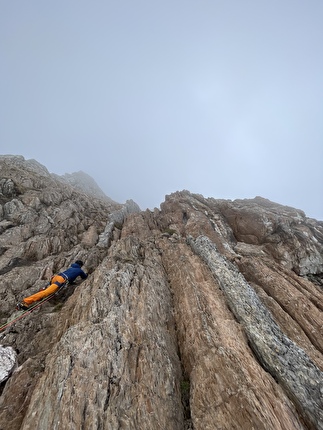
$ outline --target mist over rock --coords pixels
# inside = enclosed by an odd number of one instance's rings
[[[167,196],[159,209],[142,211],[131,199],[123,205],[102,198],[85,186],[80,189],[73,180],[62,179],[22,157],[0,157],[0,354],[10,352],[10,358],[1,365],[0,429],[20,430],[113,429],[163,430],[192,429],[323,430],[323,223],[306,217],[302,211],[277,204],[261,197],[244,200],[219,200],[183,191]],[[68,267],[75,259],[82,259],[89,278],[64,288],[53,298],[21,319],[15,308],[17,302],[45,286],[52,275]],[[80,182],[93,183],[82,173]]]
[[[78,171],[80,172],[75,172],[71,174],[67,173],[59,177],[64,180],[78,190],[84,192],[89,195],[94,197],[99,198],[113,202],[101,189],[94,180],[91,176],[82,171]]]
[[[50,174],[46,167],[41,164],[35,160],[33,159],[26,160],[23,156],[19,155],[13,155],[7,154],[9,155],[0,155],[0,159],[1,163],[7,163],[12,166],[32,172],[38,174],[42,176],[50,176]]]

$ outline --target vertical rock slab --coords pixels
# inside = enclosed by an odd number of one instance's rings
[[[35,389],[21,429],[26,430],[68,429],[75,430],[93,428],[112,430],[117,429],[183,429],[183,415],[179,380],[181,375],[172,311],[171,293],[156,249],[146,244],[145,249],[137,238],[126,237],[112,246],[108,257],[96,272],[94,282],[82,290],[76,302],[62,313],[66,326],[56,348],[47,356],[45,370]]]
[[[301,430],[306,428],[298,417],[293,404],[272,376],[263,369],[249,347],[243,326],[237,322],[233,314],[227,306],[224,293],[208,268],[198,255],[194,255],[191,248],[183,241],[172,242],[171,240],[163,239],[157,243],[162,251],[163,262],[168,275],[173,293],[174,307],[179,347],[185,381],[190,392],[189,405],[194,430],[213,429],[251,429],[264,430],[268,429]]]
[[[263,366],[284,388],[288,396],[292,399],[301,415],[311,428],[323,429],[323,373],[304,352],[283,333],[266,307],[262,304],[254,290],[250,286],[235,266],[219,254],[215,246],[208,238],[201,236],[196,239],[188,238],[188,242],[196,254],[200,256],[207,265],[224,292],[228,304],[237,319],[244,328],[251,346],[259,361]]]

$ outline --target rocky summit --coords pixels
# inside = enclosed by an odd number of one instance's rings
[[[219,200],[181,191],[167,196],[159,209],[142,211],[132,200],[122,205],[112,201],[83,173],[61,177],[50,173],[36,161],[17,156],[1,156],[0,161],[0,388],[0,430],[182,430],[186,429],[203,430],[286,430],[323,429],[323,223],[309,218],[300,210],[277,204],[260,197],[247,200]],[[61,288],[56,295],[30,312],[15,311],[16,303],[47,286],[52,275],[60,272],[77,260],[82,260],[89,278]]]

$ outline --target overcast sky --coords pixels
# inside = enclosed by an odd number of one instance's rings
[[[46,166],[50,172],[61,174],[82,170],[91,175],[108,196],[121,203],[130,198],[136,201],[142,209],[159,207],[166,194],[183,189],[209,197],[229,199],[252,198],[258,195],[276,202],[304,210],[308,216],[323,220],[323,0],[81,0],[1,0],[0,8],[0,154],[22,154],[26,159],[33,158]]]

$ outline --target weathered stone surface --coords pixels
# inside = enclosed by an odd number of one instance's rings
[[[71,185],[78,190],[91,196],[108,201],[114,203],[109,197],[108,198],[102,190],[96,183],[89,175],[82,171],[78,171],[71,174],[65,174],[62,176],[54,176],[61,180],[66,182]]]
[[[97,246],[103,248],[108,248],[113,238],[119,238],[120,228],[122,228],[123,224],[125,220],[129,214],[141,212],[139,206],[132,200],[127,200],[125,205],[120,209],[111,213],[108,218],[108,221],[106,226],[104,232],[100,234],[99,239]]]
[[[322,406],[323,398],[322,290],[323,223],[307,218],[303,212],[272,203],[262,198],[233,201],[209,199],[183,191],[167,196],[160,210],[140,212],[136,204],[111,205],[80,193],[55,177],[23,168],[23,159],[12,163],[7,160],[1,167],[0,274],[1,324],[16,315],[13,311],[16,302],[25,295],[38,290],[51,275],[77,258],[83,259],[90,274],[87,280],[63,290],[54,298],[0,333],[0,344],[15,349],[20,365],[3,384],[0,402],[0,429],[18,430],[113,429],[228,429],[323,430]]]
[[[247,282],[235,266],[219,254],[215,246],[208,238],[201,236],[195,240],[189,236],[188,241],[193,250],[198,254],[207,265],[223,291],[229,306],[237,320],[244,328],[252,349],[265,369],[284,387],[291,398],[293,398],[300,412],[306,414],[306,419],[316,425],[323,422],[323,399],[321,395],[323,391],[323,374],[308,356],[293,342],[283,333],[266,308],[259,299],[255,291]]]
[[[171,293],[166,282],[163,278],[163,266],[155,262],[155,250],[148,251],[143,257],[140,241],[136,239],[127,238],[117,243],[113,252],[113,257],[103,261],[100,269],[96,271],[94,283],[83,288],[77,306],[72,302],[69,310],[61,312],[62,323],[70,328],[62,330],[60,339],[43,375],[39,380],[25,419],[23,429],[54,429],[57,422],[66,423],[67,418],[70,429],[89,428],[164,428],[183,429],[183,422],[179,381],[181,373],[180,364],[174,340],[174,324],[171,305]],[[39,402],[43,404],[43,408],[38,408]],[[48,393],[49,380],[51,388]]]
[[[12,347],[4,347],[0,345],[0,384],[6,380],[10,375],[17,364],[17,355],[15,351]]]
[[[323,273],[323,258],[321,244],[323,239],[322,234],[322,230],[314,220],[306,219],[304,212],[286,206],[278,205],[260,197],[258,197],[253,200],[240,200],[222,205],[223,213],[234,232],[235,236],[238,241],[251,244],[262,245],[262,248],[272,255],[276,261],[301,275],[312,273]]]

